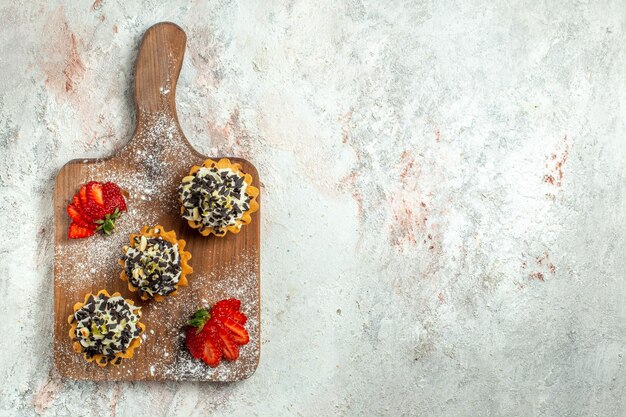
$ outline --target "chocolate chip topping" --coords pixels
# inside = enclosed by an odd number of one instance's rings
[[[109,297],[104,294],[96,295],[92,295],[88,298],[87,303],[75,312],[72,319],[72,323],[76,322],[75,340],[79,342],[84,352],[90,358],[98,354],[103,355],[105,362],[112,359],[116,353],[123,352],[128,348],[132,340],[140,335],[143,329],[138,325],[141,309],[130,304],[121,296]]]
[[[182,217],[188,220],[197,222],[202,230],[210,228],[219,233],[224,231],[226,227],[237,225],[237,222],[250,207],[251,198],[246,192],[247,185],[243,175],[229,168],[220,168],[214,167],[210,168],[202,167],[193,174],[184,178],[178,189],[183,208]]]
[[[134,245],[127,249],[123,259],[125,263],[125,271],[130,283],[135,287],[152,297],[157,294],[165,296],[175,291],[182,273],[180,256],[177,244],[173,244],[159,237],[149,238],[142,236],[135,238]]]

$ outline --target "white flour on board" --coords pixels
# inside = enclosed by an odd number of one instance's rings
[[[240,356],[236,363],[224,360],[215,368],[211,368],[199,360],[192,357],[184,345],[184,322],[179,323],[181,330],[178,336],[178,343],[177,356],[172,363],[165,368],[164,375],[181,380],[229,380],[234,374],[249,376],[255,371],[257,363],[256,352],[258,351],[260,339],[260,324],[258,320],[259,292],[256,273],[257,267],[257,256],[247,256],[245,261],[219,271],[214,274],[220,276],[206,276],[199,279],[208,279],[214,282],[212,294],[221,294],[221,296],[208,299],[210,305],[223,298],[236,298],[242,301],[241,310],[248,318],[245,327],[250,337],[250,342],[246,345],[240,347]],[[200,306],[195,304],[187,306],[187,310],[192,312]]]
[[[162,309],[169,311],[174,302],[185,314],[171,318],[166,337],[158,337],[147,321],[148,331],[142,335],[143,344],[137,350],[134,358],[124,362],[111,373],[115,377],[131,376],[136,370],[133,363],[148,349],[159,359],[151,363],[143,378],[151,379],[161,377],[176,380],[229,380],[236,376],[250,376],[256,369],[260,335],[259,331],[258,254],[253,251],[245,252],[233,265],[225,265],[209,273],[194,272],[190,277],[190,288],[183,289],[179,297],[168,297],[161,303],[149,302],[150,315]],[[128,208],[116,222],[117,230],[109,236],[98,235],[77,241],[63,240],[57,244],[55,255],[57,260],[56,279],[66,293],[81,294],[81,299],[67,302],[82,301],[82,294],[95,290],[96,283],[114,283],[118,284],[120,268],[117,262],[122,253],[122,246],[128,244],[130,233],[137,233],[143,226],[155,225],[164,213],[177,214],[179,209],[177,185],[191,165],[203,162],[186,145],[173,118],[165,113],[143,116],[151,122],[141,126],[138,144],[119,151],[119,156],[128,166],[123,172],[105,160],[91,161],[84,166],[81,181],[113,181],[129,194],[126,199]],[[242,300],[242,312],[248,316],[246,327],[250,336],[250,343],[240,348],[240,358],[235,362],[223,361],[218,367],[212,368],[190,356],[184,344],[184,333],[186,321],[201,304],[207,306],[221,299],[233,297]],[[81,355],[73,352],[69,340],[56,348],[56,354],[61,356],[65,365],[80,369],[94,364],[86,364]],[[209,290],[198,299],[190,292],[194,285]],[[170,345],[172,337],[176,338],[174,346]],[[160,210],[150,209],[156,203]]]

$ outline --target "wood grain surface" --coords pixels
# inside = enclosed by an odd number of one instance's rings
[[[260,210],[252,215],[252,222],[237,235],[230,233],[222,238],[213,236],[203,237],[180,217],[177,189],[179,183],[193,165],[200,165],[207,157],[200,154],[189,144],[180,128],[176,113],[175,93],[186,44],[186,35],[177,25],[165,22],[151,27],[145,34],[138,54],[135,70],[135,96],[137,107],[137,127],[132,138],[124,148],[110,158],[69,161],[58,173],[54,198],[55,246],[54,285],[54,362],[61,376],[75,379],[100,380],[177,380],[234,381],[249,377],[257,368],[260,351],[260,287],[259,276],[260,236]],[[142,307],[142,321],[147,327],[142,345],[135,351],[135,356],[116,367],[99,368],[96,364],[86,362],[81,355],[73,352],[68,333],[67,317],[72,313],[74,303],[83,300],[85,293],[106,289],[111,293],[117,291]],[[178,237],[187,241],[187,249],[193,255],[190,263],[194,271],[189,277],[189,286],[179,289],[178,294],[160,303],[140,300],[138,295],[129,291],[119,276],[121,270],[117,262],[130,234],[139,231],[143,226],[161,224],[168,230],[175,230]],[[242,299],[242,310],[249,316],[248,329],[252,341],[241,349],[241,357],[235,362],[223,362],[216,368],[211,368],[191,358],[184,346],[184,324],[196,308],[232,296]],[[81,185],[90,180],[117,182],[129,195],[127,199],[129,210],[118,220],[116,233],[109,237],[97,235],[86,239],[72,240],[67,238],[69,219],[64,209]],[[230,157],[242,165],[242,170],[254,177],[253,185],[260,189],[258,173],[252,164],[240,158]]]

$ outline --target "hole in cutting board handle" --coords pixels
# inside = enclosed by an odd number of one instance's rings
[[[177,120],[175,97],[176,87],[182,64],[186,45],[186,33],[177,25],[170,22],[161,22],[150,27],[144,34],[139,50],[135,66],[135,98],[137,109],[137,119],[138,129],[142,124],[142,120],[148,113],[163,112],[168,112]]]

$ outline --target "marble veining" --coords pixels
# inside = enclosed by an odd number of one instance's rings
[[[0,5],[2,61],[0,87],[0,249],[0,416],[372,416],[625,416],[626,278],[626,146],[626,3],[620,0],[596,2],[448,0],[440,1],[154,1],[97,0],[93,2],[4,2]],[[180,25],[189,37],[177,94],[179,120],[190,142],[203,154],[245,157],[257,166],[262,180],[261,361],[252,378],[235,384],[177,383],[92,383],[61,380],[52,366],[52,199],[55,175],[69,159],[108,156],[132,136],[135,120],[132,92],[133,64],[142,33],[151,25],[167,19]]]

